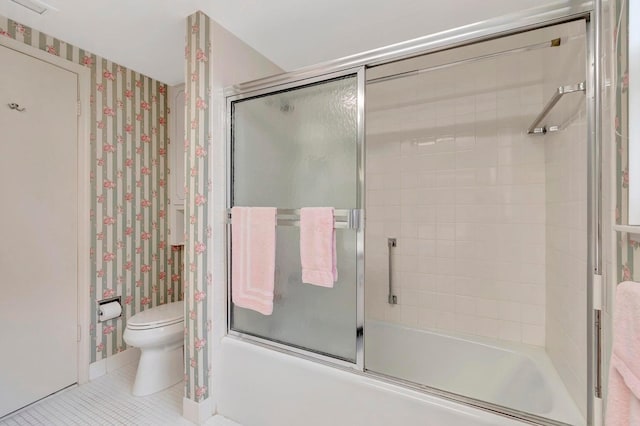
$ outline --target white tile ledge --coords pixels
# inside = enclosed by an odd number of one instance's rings
[[[613,228],[615,231],[628,233],[635,234],[640,234],[640,225],[613,225]]]

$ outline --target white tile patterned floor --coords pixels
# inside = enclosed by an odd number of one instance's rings
[[[68,389],[34,404],[12,415],[0,420],[0,426],[49,425],[55,426],[84,425],[165,426],[191,426],[194,424],[181,417],[184,385],[180,383],[161,392],[145,397],[135,397],[130,393],[135,376],[136,364],[130,364],[84,385]],[[236,423],[219,416],[214,416],[204,426],[241,426]]]

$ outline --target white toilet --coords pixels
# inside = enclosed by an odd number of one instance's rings
[[[123,337],[128,346],[140,348],[141,354],[133,390],[133,395],[140,396],[152,394],[180,382],[184,376],[183,346],[184,342],[184,301],[179,301],[158,306],[141,312],[128,319]]]

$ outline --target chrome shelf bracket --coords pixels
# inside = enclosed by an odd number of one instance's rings
[[[586,82],[583,82],[572,85],[558,87],[543,109],[527,130],[527,134],[543,135],[549,132],[554,132],[560,130],[560,126],[555,125],[553,126],[539,126],[540,124],[564,95],[572,93],[580,92],[584,93],[586,90]]]

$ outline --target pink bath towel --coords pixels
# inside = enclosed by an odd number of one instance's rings
[[[273,307],[275,272],[275,243],[276,209],[269,207],[232,207],[232,301],[236,306],[254,310],[265,315],[272,315]]]
[[[605,426],[619,426],[640,425],[640,283],[626,281],[619,284],[616,290],[616,298],[613,316],[613,330],[614,336],[610,366]]]
[[[329,207],[317,208],[302,208],[300,215],[300,250],[302,270],[302,282],[325,287],[332,287],[337,278],[336,241],[334,223],[334,209]]]

